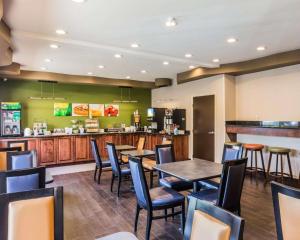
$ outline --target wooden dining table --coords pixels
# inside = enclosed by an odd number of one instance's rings
[[[155,152],[151,150],[144,149],[140,150],[136,149],[138,150],[123,151],[119,154],[124,155],[131,157],[141,158],[145,157],[154,156],[155,154]]]
[[[210,179],[220,177],[222,172],[223,166],[222,164],[201,159],[193,158],[195,159],[190,160],[174,162],[170,163],[160,164],[155,165],[154,168],[158,171],[165,173],[178,178],[185,181],[193,182],[193,191],[195,192],[197,191],[198,181]]]

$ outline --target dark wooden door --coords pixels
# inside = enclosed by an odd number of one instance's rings
[[[215,117],[215,102],[214,95],[207,96],[195,97],[193,99],[193,157],[207,160],[214,161],[214,147],[215,137],[214,133]]]

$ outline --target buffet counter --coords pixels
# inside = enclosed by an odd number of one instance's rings
[[[7,147],[11,141],[12,142],[25,141],[27,146],[28,150],[36,150],[37,152],[39,165],[53,165],[70,164],[80,162],[93,161],[90,144],[90,139],[95,138],[98,145],[100,154],[103,159],[107,159],[107,153],[105,149],[106,142],[112,142],[118,145],[132,145],[136,146],[140,136],[146,136],[145,149],[154,150],[155,145],[162,143],[163,136],[173,140],[176,161],[184,160],[188,159],[189,153],[188,154],[189,144],[189,134],[179,135],[170,135],[155,133],[147,133],[143,132],[129,133],[121,132],[119,133],[103,133],[87,134],[57,135],[41,136],[19,137],[0,137],[0,147]]]

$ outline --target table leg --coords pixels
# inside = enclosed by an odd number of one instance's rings
[[[193,192],[197,192],[198,190],[198,182],[193,182]]]

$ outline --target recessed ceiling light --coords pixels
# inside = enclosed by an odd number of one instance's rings
[[[82,3],[86,1],[87,0],[71,0],[74,2],[78,3]]]
[[[48,63],[52,62],[52,60],[48,58],[44,59],[44,61]]]
[[[215,64],[216,63],[220,62],[220,59],[216,58],[212,60]]]
[[[131,46],[132,48],[136,48],[140,47],[139,44],[135,43],[132,43]]]
[[[57,49],[59,48],[59,46],[55,44],[50,44],[50,48]]]
[[[61,35],[65,35],[66,33],[66,31],[62,29],[57,29],[56,32],[56,34]]]
[[[87,74],[89,75],[93,75],[93,72],[88,72]]]
[[[148,72],[145,70],[141,70],[142,75],[143,74],[146,74]]]
[[[117,58],[122,58],[122,55],[120,54],[115,54],[114,57]]]
[[[126,79],[131,79],[131,77],[130,76],[126,76]]]
[[[48,69],[45,67],[41,67],[41,71],[42,70],[44,71]]]
[[[165,65],[169,65],[169,62],[168,61],[164,61],[163,64]]]
[[[98,68],[102,69],[105,68],[103,65],[99,65]]]
[[[192,65],[191,66],[190,64],[189,69],[194,69],[196,67]]]
[[[166,26],[169,27],[173,27],[177,25],[177,22],[175,18],[170,17],[170,19],[169,17],[165,23]]]
[[[187,58],[191,58],[192,56],[192,54],[188,53],[186,53],[185,56]]]
[[[233,38],[228,38],[227,41],[229,43],[233,43],[237,42],[237,39],[232,37]]]
[[[257,49],[257,51],[262,51],[266,50],[266,47],[264,46],[259,46],[255,49]]]

